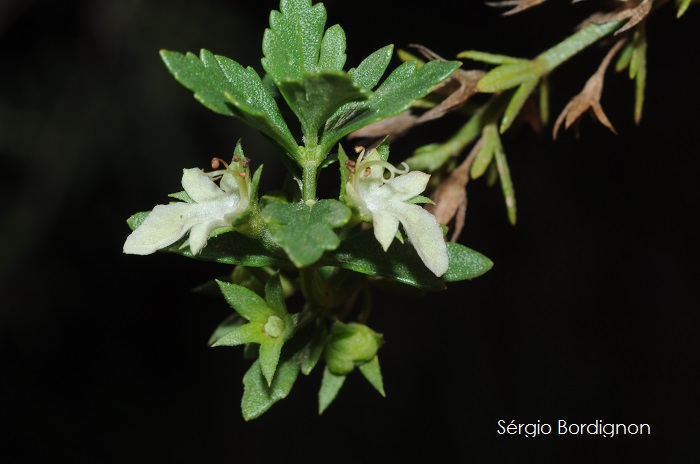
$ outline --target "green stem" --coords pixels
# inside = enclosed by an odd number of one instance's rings
[[[312,312],[316,313],[321,310],[324,306],[322,299],[322,291],[320,287],[320,280],[318,277],[316,265],[299,269],[299,287],[304,297]]]
[[[317,169],[317,164],[313,161],[307,161],[303,167],[302,176],[302,199],[304,202],[316,200]]]
[[[551,73],[557,67],[587,47],[613,32],[623,25],[623,21],[613,21],[601,24],[591,24],[572,35],[560,43],[539,55],[534,61],[541,76]]]

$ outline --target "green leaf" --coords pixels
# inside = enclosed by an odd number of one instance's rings
[[[219,286],[223,295],[227,302],[236,312],[249,321],[266,322],[269,316],[274,315],[273,311],[268,305],[265,300],[253,291],[245,287],[227,282],[216,280]]]
[[[282,316],[287,314],[284,292],[279,273],[277,271],[267,282],[265,288],[265,300],[276,316]]]
[[[355,234],[343,240],[342,244],[335,250],[328,253],[323,257],[321,263],[355,271],[363,274],[381,276],[419,288],[427,290],[442,290],[446,288],[444,282],[429,270],[423,263],[412,245],[408,243],[402,244],[396,241],[392,244],[386,252],[382,249],[372,230],[367,230]]]
[[[257,418],[270,409],[271,406],[278,401],[288,396],[298,376],[299,368],[299,364],[297,360],[293,358],[283,360],[279,365],[274,377],[270,385],[266,381],[262,373],[259,360],[254,362],[244,376],[243,380],[244,390],[241,406],[243,417],[246,421]]]
[[[268,299],[264,300],[256,293],[242,286],[221,281],[217,281],[226,300],[235,311],[251,322],[235,328],[218,339],[212,346],[234,346],[243,344],[260,343],[259,358],[261,370],[268,383],[271,383],[277,366],[284,343],[292,337],[296,329],[297,316],[288,315],[284,301],[284,296],[281,283],[278,274],[269,279],[265,292]]]
[[[502,65],[503,64],[515,64],[529,61],[525,59],[512,57],[509,56],[471,50],[467,50],[457,54],[457,58],[465,58],[470,60],[492,64]]]
[[[381,372],[379,361],[377,355],[371,360],[358,366],[358,368],[363,375],[370,383],[383,397],[387,396],[384,390],[383,379]]]
[[[511,224],[515,226],[516,220],[516,203],[513,185],[504,151],[501,144],[499,143],[494,152],[496,166],[499,176],[505,200],[508,218]]]
[[[319,415],[323,413],[336,397],[344,383],[347,376],[345,375],[339,375],[333,374],[327,366],[324,371],[321,385],[318,396]]]
[[[488,258],[482,254],[465,246],[455,242],[446,242],[449,262],[449,266],[447,272],[441,277],[447,282],[452,282],[472,279],[482,275],[488,271],[493,267],[493,262]]]
[[[677,18],[680,18],[686,11],[689,7],[692,2],[692,0],[678,0],[676,1],[677,7]]]
[[[275,203],[266,206],[261,215],[268,225],[274,241],[284,249],[293,263],[300,268],[308,266],[319,260],[325,251],[336,249],[341,242],[333,229],[343,226],[351,217],[351,210],[338,200],[324,199],[309,205],[302,203],[287,204]]]
[[[371,90],[376,86],[386,70],[391,59],[393,51],[393,45],[387,45],[371,54],[360,63],[357,68],[351,68],[347,73],[352,77],[356,84],[365,89]]]
[[[254,69],[250,67],[245,68],[231,59],[221,56],[216,56],[203,48],[199,57],[189,52],[184,55],[178,52],[162,50],[160,54],[165,64],[177,81],[194,92],[195,98],[208,108],[218,113],[239,118],[255,129],[265,134],[277,143],[286,152],[295,156],[298,151],[298,145],[288,128],[274,99]]]
[[[326,341],[327,329],[323,319],[322,318],[314,317],[310,324],[301,329],[299,333],[295,335],[295,340],[300,337],[306,337],[307,341],[302,348],[296,355],[300,362],[301,371],[305,375],[309,375],[318,362],[324,350]]]
[[[234,329],[243,325],[246,321],[238,313],[230,315],[219,324],[210,337],[208,341],[208,345],[212,345],[216,342],[222,337],[226,334],[230,332]]]
[[[333,114],[343,105],[351,101],[366,100],[371,92],[357,86],[351,77],[343,71],[326,71],[318,73],[307,73],[299,80],[285,79],[278,84],[280,90],[285,97],[290,107],[297,116],[300,122],[306,139],[316,139],[319,129],[326,121]]]
[[[539,82],[539,77],[534,76],[529,80],[525,81],[518,86],[505,110],[501,120],[500,133],[503,133],[510,127],[525,103]]]
[[[480,140],[481,146],[477,152],[470,168],[470,176],[472,179],[476,179],[483,175],[493,159],[494,153],[496,148],[499,143],[499,139],[498,130],[495,124],[492,123],[485,126],[482,132],[482,136]]]
[[[634,42],[628,42],[623,48],[619,55],[615,65],[615,71],[620,72],[627,68],[630,64],[634,50]]]
[[[398,66],[375,91],[367,100],[360,102],[350,102],[339,108],[326,124],[321,142],[322,151],[327,152],[344,136],[369,124],[396,115],[409,108],[413,103],[429,94],[437,85],[447,78],[462,64],[457,61],[447,61],[433,60],[422,66],[413,61],[405,62]]]
[[[478,81],[477,87],[480,92],[489,93],[493,93],[498,92],[518,86],[526,82],[535,80],[535,82],[539,79],[539,75],[535,68],[534,62],[525,60],[510,64],[503,64],[491,70]]]
[[[345,60],[344,51],[345,40],[342,29],[337,28],[330,32],[331,36],[324,40],[324,28],[326,20],[326,9],[322,2],[311,7],[311,0],[281,0],[279,11],[273,10],[270,14],[270,27],[265,30],[262,47],[264,56],[261,61],[264,69],[278,86],[286,79],[301,81],[306,73],[313,73],[328,69],[342,69]],[[343,34],[343,40],[339,40],[338,34]],[[321,54],[322,41],[325,45]],[[332,66],[327,68],[321,66]]]
[[[629,66],[629,74],[630,78],[635,80],[635,97],[634,120],[638,125],[641,120],[643,107],[646,79],[646,65],[647,43],[646,38],[645,23],[641,23],[635,31],[633,38],[634,47]]]

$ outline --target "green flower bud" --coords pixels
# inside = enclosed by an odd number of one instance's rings
[[[330,371],[336,375],[345,375],[351,372],[355,366],[363,364],[373,359],[379,349],[383,344],[383,335],[375,332],[364,324],[335,322],[331,330],[325,352],[325,361]]]
[[[284,332],[285,328],[285,322],[279,317],[273,315],[269,316],[265,325],[264,326],[264,331],[266,335],[272,338],[277,338],[281,336]]]

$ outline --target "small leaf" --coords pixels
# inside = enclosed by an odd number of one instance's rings
[[[626,44],[620,53],[616,62],[615,67],[615,72],[621,72],[629,67],[634,51],[634,42],[629,42],[631,43]]]
[[[316,138],[319,129],[334,112],[343,105],[351,101],[366,100],[371,92],[357,86],[351,77],[343,71],[325,71],[321,73],[306,73],[301,80],[293,80],[289,79],[281,81],[278,85],[280,90],[285,96],[287,102],[298,118],[302,126],[302,131],[307,139]]]
[[[444,282],[428,269],[423,263],[411,243],[402,244],[398,242],[394,242],[385,253],[375,238],[373,230],[366,230],[355,234],[343,240],[342,244],[335,250],[326,254],[320,262],[326,265],[336,266],[346,269],[352,270],[363,274],[381,276],[419,288],[427,290],[441,290],[445,288]]]
[[[356,84],[365,89],[371,90],[376,86],[387,68],[392,56],[393,50],[393,45],[387,45],[371,54],[360,63],[357,68],[351,68],[347,73],[352,77]]]
[[[514,63],[501,65],[491,70],[479,80],[477,87],[480,92],[489,93],[493,93],[498,92],[518,86],[526,82],[538,81],[539,75],[535,67],[535,62],[525,60]]]
[[[308,339],[306,343],[300,351],[296,355],[300,361],[301,370],[304,375],[309,375],[318,362],[325,348],[326,336],[328,332],[324,321],[320,318],[315,317],[310,324],[302,329],[295,336],[295,340],[300,337],[307,337]]]
[[[295,358],[283,360],[279,365],[277,371],[272,381],[271,385],[268,385],[262,373],[259,360],[254,362],[244,376],[243,380],[244,390],[241,406],[243,417],[246,421],[257,418],[270,409],[271,406],[278,401],[288,396],[298,376],[299,368],[299,364]]]
[[[453,282],[472,279],[482,275],[488,271],[493,267],[493,262],[488,258],[482,254],[465,246],[455,242],[446,242],[449,261],[449,266],[447,272],[441,277],[447,282]]]
[[[319,415],[323,413],[336,397],[344,383],[347,376],[345,375],[338,375],[334,374],[326,367],[324,371],[320,390],[318,396]]]
[[[635,98],[634,119],[636,124],[640,123],[642,115],[646,78],[646,61],[647,47],[645,22],[642,22],[636,30],[633,36],[633,41],[634,47],[629,67],[629,77],[635,80]]]
[[[502,65],[503,64],[514,64],[528,61],[529,60],[502,55],[472,50],[467,50],[457,54],[456,58],[465,58],[470,60],[492,64]]]
[[[494,154],[496,147],[499,143],[498,130],[494,122],[485,126],[482,132],[482,135],[478,143],[480,147],[476,153],[472,166],[470,168],[470,175],[472,179],[476,179],[483,175],[493,159]]]
[[[499,143],[495,150],[494,154],[497,168],[505,200],[508,217],[511,224],[515,226],[516,220],[516,203],[513,185],[504,151],[502,145]]]
[[[677,18],[679,18],[683,16],[683,15],[689,7],[692,2],[692,0],[678,0],[676,1],[677,5]]]
[[[501,124],[499,129],[500,133],[503,133],[510,127],[534,89],[537,85],[539,81],[539,77],[532,77],[531,79],[526,81],[519,85],[517,89],[513,94],[511,99],[501,119]]]
[[[306,73],[318,72],[323,69],[319,65],[319,59],[326,19],[326,9],[322,2],[312,6],[310,0],[282,0],[280,4],[280,11],[274,10],[269,14],[270,26],[264,33],[262,48],[264,56],[261,61],[264,69],[278,86],[282,82],[289,79],[301,81]],[[344,45],[340,51],[337,47],[339,43],[337,36],[342,30],[330,33],[337,37],[327,39],[322,57],[323,63],[336,67],[339,52],[344,55]]]
[[[421,66],[412,61],[402,63],[392,72],[367,100],[360,102],[351,102],[339,108],[326,124],[320,144],[324,152],[330,151],[331,147],[346,135],[372,123],[398,114],[410,108],[413,103],[429,94],[435,87],[448,77],[460,66],[461,62],[433,60]]]
[[[298,146],[287,126],[275,101],[258,75],[251,67],[244,68],[236,62],[223,56],[216,56],[204,49],[200,53],[200,58],[189,52],[184,55],[178,52],[163,50],[159,53],[164,62],[177,81],[194,92],[195,98],[208,108],[218,113],[237,117],[278,143],[284,151],[292,155],[297,153]]]
[[[220,323],[210,337],[208,343],[210,346],[217,342],[220,338],[234,329],[244,324],[247,321],[237,313],[229,316]]]
[[[383,397],[387,396],[384,390],[383,379],[377,355],[372,360],[358,366],[359,370],[370,383]]]
[[[227,302],[234,310],[248,321],[265,322],[269,316],[274,315],[273,311],[268,305],[265,300],[256,293],[245,287],[227,282],[218,280],[217,281],[223,295]]]
[[[265,300],[276,316],[282,316],[287,315],[287,311],[285,301],[285,297],[279,273],[277,271],[267,282],[265,288]]]
[[[343,226],[351,217],[351,210],[342,203],[336,200],[324,199],[310,205],[303,203],[286,204],[274,203],[266,206],[261,215],[268,225],[273,238],[287,253],[289,257],[296,266],[300,268],[310,265],[319,260],[325,251],[334,250],[340,244],[340,240],[333,229]]]

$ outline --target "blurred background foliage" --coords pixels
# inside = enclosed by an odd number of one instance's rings
[[[649,21],[648,76],[644,118],[638,127],[633,124],[633,85],[625,76],[608,75],[601,101],[619,136],[591,120],[583,120],[580,139],[565,131],[553,143],[549,129],[538,135],[524,126],[503,136],[519,207],[517,226],[508,225],[500,190],[471,182],[466,223],[460,242],[489,256],[496,264],[487,275],[424,298],[402,299],[379,293],[371,325],[387,339],[381,354],[387,398],[380,398],[360,376],[351,376],[336,402],[320,417],[315,413],[320,372],[298,381],[291,395],[258,420],[245,424],[240,417],[241,378],[248,366],[238,351],[206,347],[210,333],[230,310],[224,303],[192,293],[191,288],[230,269],[173,255],[127,256],[121,253],[129,215],[167,201],[166,195],[178,190],[183,167],[206,167],[213,156],[229,157],[239,137],[253,165],[264,164],[262,191],[278,186],[283,173],[267,142],[241,122],[208,111],[168,74],[157,53],[163,48],[184,52],[205,48],[260,70],[261,37],[277,1],[95,0],[1,0],[0,5],[0,188],[4,199],[0,217],[0,415],[5,429],[0,438],[0,462],[11,464],[68,460],[72,462],[176,462],[294,456],[312,460],[408,454],[416,459],[449,458],[464,462],[486,455],[495,463],[515,457],[614,456],[620,462],[634,454],[658,452],[675,463],[691,452],[696,435],[698,346],[696,222],[698,210],[698,60],[694,55],[700,32],[700,12],[693,7],[678,21],[671,9],[655,13]],[[551,2],[510,18],[478,1],[439,1],[417,6],[325,1],[329,24],[341,23],[348,38],[348,67],[390,42],[400,49],[416,42],[449,59],[467,48],[530,58],[567,36],[596,2]],[[559,418],[576,421],[650,422],[653,437],[566,440],[551,437],[529,440],[497,435],[497,419],[554,422]],[[604,51],[591,48],[553,74],[551,112],[556,115],[596,69]],[[456,115],[421,126],[392,146],[392,154],[409,153],[421,144],[443,140],[464,121]],[[413,339],[417,328],[432,337]]]

